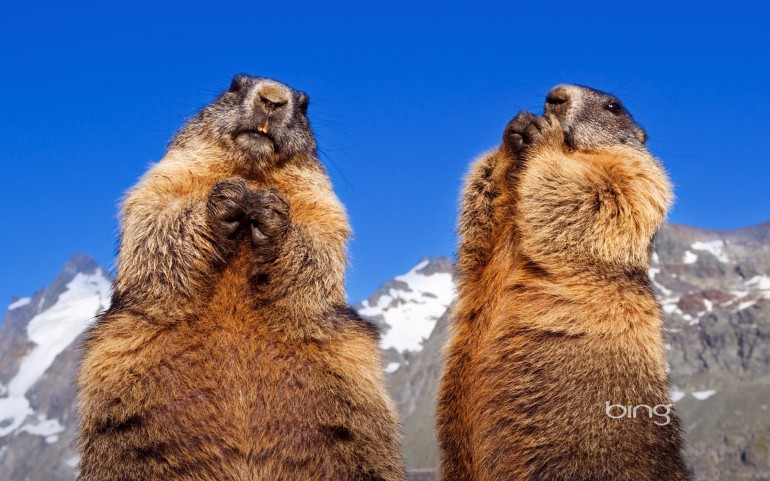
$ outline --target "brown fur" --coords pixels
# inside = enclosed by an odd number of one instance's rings
[[[570,148],[557,115],[538,117],[524,112],[510,123],[502,147],[481,157],[472,168],[466,183],[459,224],[460,243],[458,253],[459,293],[438,404],[439,437],[442,454],[440,479],[446,481],[489,480],[544,480],[641,481],[689,479],[681,453],[682,442],[676,415],[666,427],[653,424],[659,418],[613,419],[605,415],[605,404],[670,404],[660,314],[647,275],[650,245],[672,198],[665,172],[644,148],[617,143],[596,149]]]
[[[249,153],[217,141],[204,130],[181,131],[164,158],[130,191],[123,206],[121,245],[112,305],[89,334],[78,380],[80,388],[80,480],[403,480],[404,474],[398,444],[396,412],[385,390],[376,331],[347,307],[344,293],[345,245],[350,232],[346,215],[313,148],[284,157],[258,156],[249,164]],[[274,234],[250,242],[247,224],[228,238],[219,221],[231,198],[252,202],[262,230]],[[288,221],[284,227],[276,213],[281,195],[289,205]],[[207,124],[204,113],[190,123]]]

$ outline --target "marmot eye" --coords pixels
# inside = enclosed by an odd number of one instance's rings
[[[618,114],[621,112],[622,108],[618,102],[611,102],[606,105],[606,109],[613,113],[614,114]]]

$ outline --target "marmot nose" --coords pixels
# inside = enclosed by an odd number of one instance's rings
[[[568,107],[571,98],[570,91],[571,90],[568,86],[558,85],[550,90],[546,96],[545,105],[545,112],[552,112],[561,106]]]
[[[289,101],[291,94],[289,90],[285,86],[275,83],[266,83],[259,86],[256,91],[256,100],[268,111],[275,111],[286,105]]]

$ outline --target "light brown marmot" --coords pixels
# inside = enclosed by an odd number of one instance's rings
[[[671,186],[662,167],[646,148],[647,135],[615,97],[586,87],[564,85],[553,88],[546,98],[544,117],[521,111],[506,127],[501,146],[477,160],[467,179],[459,222],[459,290],[438,407],[441,458],[440,480],[650,481],[691,479],[683,459],[679,422],[670,405],[661,316],[647,273],[651,244],[672,199]]]
[[[345,248],[350,231],[345,212],[316,153],[316,143],[307,118],[308,96],[273,80],[238,75],[228,90],[189,121],[174,137],[163,159],[130,191],[123,205],[121,239],[112,304],[89,332],[79,376],[80,450],[80,480],[404,480],[404,471],[398,444],[397,417],[385,389],[377,331],[347,306],[344,290]]]

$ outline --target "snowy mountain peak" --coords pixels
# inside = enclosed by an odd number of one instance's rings
[[[452,260],[446,257],[425,258],[407,273],[398,276],[382,285],[370,298],[354,306],[359,314],[381,326],[383,333],[381,344],[384,349],[394,349],[401,353],[408,351],[416,352],[422,350],[422,342],[430,336],[437,321],[446,311],[456,296],[452,276]],[[389,369],[396,369],[398,366],[390,366]]]
[[[98,274],[109,277],[107,271],[98,264],[90,256],[82,254],[75,254],[66,262],[54,280],[45,290],[45,297],[41,299],[40,306],[41,310],[47,309],[57,302],[59,296],[68,289],[68,286],[77,275],[84,274]]]

